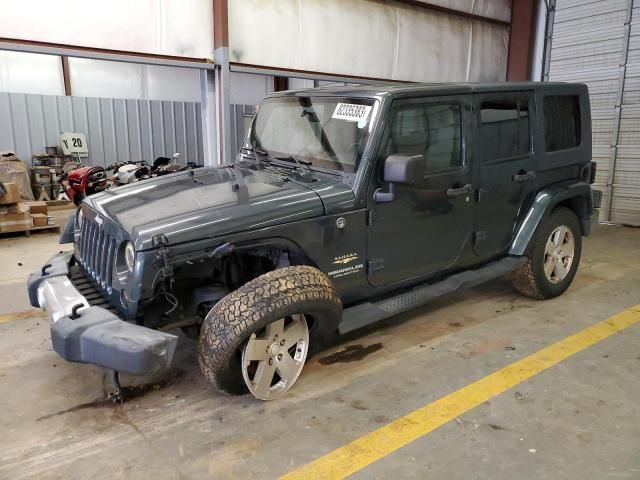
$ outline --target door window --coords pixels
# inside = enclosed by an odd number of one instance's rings
[[[458,104],[435,104],[433,105],[412,105],[399,108],[392,113],[392,122],[385,149],[385,157],[393,154],[412,155],[423,155],[425,162],[425,174],[448,170],[462,166],[461,143],[461,110]]]
[[[530,130],[528,104],[526,101],[508,100],[493,100],[482,102],[480,108],[480,135],[482,158],[483,162],[501,160],[525,155],[530,152]]]

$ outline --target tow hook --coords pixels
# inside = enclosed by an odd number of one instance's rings
[[[122,394],[122,390],[121,385],[119,381],[119,374],[116,370],[111,370],[110,373],[111,392],[107,395],[107,399],[112,401],[115,405],[124,403],[124,398]]]

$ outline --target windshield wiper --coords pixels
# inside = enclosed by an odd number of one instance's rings
[[[257,163],[270,163],[269,160],[268,153],[263,148],[253,146],[251,147],[242,146],[240,151],[246,151],[253,155],[253,157]],[[262,158],[258,158],[258,154],[262,156]]]
[[[311,161],[300,160],[293,155],[289,155],[285,156],[275,156],[271,158],[283,161],[291,162],[295,162],[297,169],[299,169],[301,178],[306,181],[311,181],[313,174],[309,167],[313,164]]]
[[[285,156],[277,156],[271,157],[275,159],[291,162],[294,162],[300,166],[311,166],[312,162],[311,161],[301,160],[292,155],[289,155]]]

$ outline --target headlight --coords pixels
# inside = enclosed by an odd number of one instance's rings
[[[128,273],[132,273],[134,269],[135,263],[135,250],[133,245],[131,242],[127,242],[124,249],[124,257],[125,263]]]
[[[76,219],[77,227],[78,230],[81,230],[83,221],[83,213],[82,209],[79,209]]]

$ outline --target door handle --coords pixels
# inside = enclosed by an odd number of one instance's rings
[[[513,180],[518,183],[523,183],[527,181],[535,179],[536,175],[535,171],[531,171],[525,172],[521,170],[518,174],[513,175]]]
[[[463,186],[458,188],[450,188],[446,190],[446,193],[447,197],[452,198],[460,196],[467,194],[470,194],[472,191],[472,186],[471,184],[467,184]]]

